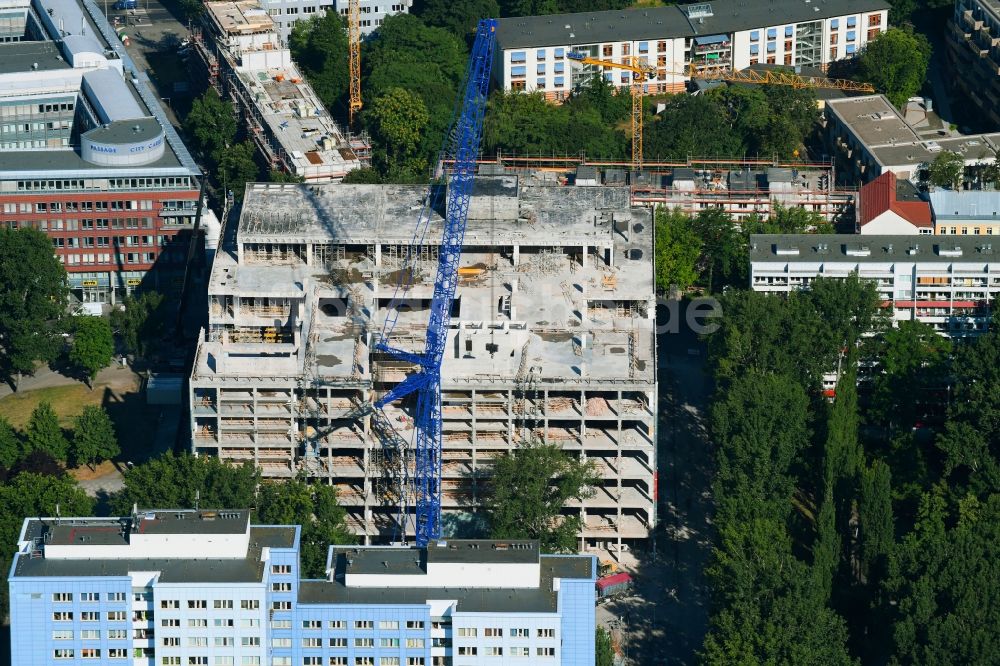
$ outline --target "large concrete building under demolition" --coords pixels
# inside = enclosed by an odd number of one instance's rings
[[[571,187],[508,175],[478,178],[471,204],[449,341],[442,368],[443,436],[442,500],[445,534],[456,529],[482,501],[483,485],[495,457],[531,440],[548,442],[596,463],[602,479],[591,498],[565,506],[564,512],[582,517],[581,546],[620,549],[647,537],[655,519],[657,394],[651,212],[631,205],[628,187]],[[209,287],[209,329],[198,347],[190,386],[193,451],[235,462],[254,461],[268,478],[288,478],[303,473],[335,484],[355,531],[367,541],[392,539],[398,532],[392,477],[367,417],[358,410],[402,380],[412,367],[373,352],[373,343],[382,328],[426,192],[417,186],[249,184],[241,217],[215,261]],[[407,303],[393,331],[392,346],[422,351],[442,223],[440,211],[433,214]],[[409,440],[410,403],[388,405],[385,413]]]

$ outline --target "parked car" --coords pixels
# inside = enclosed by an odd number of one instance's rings
[[[117,10],[125,10],[136,9],[138,6],[138,0],[118,0],[114,3],[113,8]]]

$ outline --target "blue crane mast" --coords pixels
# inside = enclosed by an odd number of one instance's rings
[[[424,351],[419,353],[392,347],[389,342],[404,297],[414,279],[414,262],[425,240],[441,188],[432,185],[407,252],[407,267],[399,272],[399,280],[381,334],[373,347],[391,358],[415,364],[418,371],[411,374],[374,403],[373,428],[386,453],[401,461],[402,470],[408,469],[403,442],[382,409],[387,405],[415,392],[417,399],[414,419],[413,476],[409,481],[404,470],[396,479],[402,484],[411,483],[415,506],[415,532],[417,545],[424,546],[441,535],[441,393],[440,370],[447,341],[459,265],[475,171],[480,150],[483,123],[494,53],[497,22],[494,18],[479,21],[467,71],[462,108],[449,135],[444,157],[453,160],[453,168],[448,179],[444,222]],[[400,524],[405,539],[406,508],[401,503]],[[406,498],[408,489],[402,486],[398,491],[401,498]]]

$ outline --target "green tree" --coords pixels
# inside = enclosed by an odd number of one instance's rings
[[[598,625],[595,634],[595,650],[596,658],[595,662],[596,666],[614,666],[614,659],[615,655],[610,632],[602,626]]]
[[[69,443],[65,437],[50,403],[42,400],[35,408],[30,417],[26,432],[26,450],[31,451],[39,451],[49,454],[57,461],[66,462],[69,450]]]
[[[89,405],[85,407],[75,421],[73,436],[72,456],[76,464],[87,464],[92,470],[97,462],[114,458],[120,454],[120,449],[114,425],[106,410],[98,406]]]
[[[276,170],[270,170],[268,173],[268,181],[278,183],[300,183],[304,182],[304,177],[296,174],[288,173],[284,171]]]
[[[679,94],[667,99],[665,110],[652,122],[644,124],[644,154],[647,159],[686,159],[692,156],[730,156],[744,154],[745,148],[739,136],[733,129],[727,117],[726,110],[717,96],[709,95],[694,96]]]
[[[246,183],[254,180],[258,177],[259,169],[255,159],[255,149],[253,143],[249,141],[244,141],[228,148],[222,156],[219,165],[219,172],[218,179],[225,189],[233,192],[236,200],[241,200],[244,195]]]
[[[935,186],[949,188],[957,190],[961,188],[965,169],[965,159],[961,154],[950,151],[941,151],[928,166],[927,170],[929,182]]]
[[[899,28],[890,28],[865,45],[859,56],[858,78],[874,85],[876,90],[886,95],[897,108],[903,108],[908,98],[918,93],[925,80],[931,53],[930,43],[923,35]]]
[[[260,475],[252,463],[248,462],[241,466],[230,465],[212,456],[175,455],[169,452],[161,456],[134,467],[124,474],[124,488],[112,498],[112,507],[117,513],[129,514],[134,504],[147,507],[193,508],[200,492],[200,507],[239,508],[253,506]]]
[[[420,149],[423,133],[429,120],[429,113],[421,98],[416,94],[402,88],[391,88],[372,102],[367,113],[367,123],[379,148],[375,151],[375,160],[380,170],[391,180],[407,181],[424,177],[428,164]]]
[[[130,295],[125,297],[120,307],[113,309],[110,315],[110,323],[122,344],[129,351],[138,355],[143,355],[150,342],[162,333],[167,314],[165,310],[163,294],[153,291],[145,291],[138,295]]]
[[[926,408],[928,401],[938,401],[931,395],[945,385],[951,348],[949,341],[937,334],[931,326],[917,321],[903,321],[895,328],[890,328],[870,344],[869,359],[875,366],[873,392],[869,413],[874,422],[887,425],[894,428],[902,426],[909,429],[922,414],[918,412]]]
[[[295,60],[302,68],[320,99],[327,107],[342,115],[346,114],[349,83],[348,58],[349,45],[346,18],[335,12],[327,12],[320,16],[313,17],[308,20],[295,22],[289,40],[289,47]]]
[[[692,227],[702,243],[702,281],[712,293],[718,293],[728,286],[746,286],[749,265],[748,240],[737,227],[729,214],[719,209],[707,209],[698,213],[693,219]]]
[[[422,135],[420,154],[429,163],[433,163],[451,123],[459,88],[465,77],[467,61],[467,51],[464,41],[445,29],[427,26],[416,15],[401,14],[385,18],[379,29],[377,39],[366,40],[362,45],[362,89],[367,92],[366,100],[376,99],[394,88],[402,88],[422,98],[429,117]],[[387,148],[376,142],[372,152]],[[343,67],[344,60],[337,60],[337,67]]]
[[[470,39],[475,30],[479,20],[486,18],[495,18],[500,16],[500,10],[497,0],[467,0],[461,3],[455,3],[448,0],[426,0],[414,7],[415,13],[429,26],[446,29],[456,36],[465,39]]]
[[[662,293],[675,286],[683,290],[695,283],[699,277],[697,268],[701,253],[702,241],[699,237],[690,218],[679,209],[669,210],[663,207],[658,207],[655,214],[654,269],[656,286]]]
[[[383,182],[377,170],[369,167],[350,170],[341,182],[344,184],[378,184]]]
[[[980,499],[972,495],[962,498],[950,511],[941,488],[922,497],[914,528],[903,540],[892,558],[891,573],[886,585],[893,613],[893,663],[940,665],[951,664],[986,664],[996,662],[995,636],[1000,635],[1000,614],[991,611],[1000,606],[1000,577],[996,565],[1000,550],[1000,495],[992,494]]]
[[[55,258],[52,243],[44,233],[33,228],[10,229],[4,228],[0,230],[0,372],[16,382],[22,374],[33,374],[36,361],[52,361],[59,352],[62,342],[59,333],[67,299],[66,274],[62,264]]]
[[[338,504],[336,488],[323,484],[310,485],[304,479],[300,478],[283,483],[265,484],[260,487],[257,498],[257,511],[258,521],[263,524],[301,525],[300,550],[302,577],[324,578],[328,545],[355,543],[356,539],[346,523],[346,511]]]
[[[581,528],[579,516],[561,516],[561,508],[569,499],[584,499],[592,494],[590,487],[597,483],[597,476],[593,463],[572,458],[555,445],[537,444],[527,445],[496,458],[485,504],[493,538],[510,539],[539,539],[543,552],[575,552],[577,548],[577,535]]]
[[[26,452],[25,447],[16,431],[4,417],[0,417],[0,467],[6,468],[10,468],[16,463],[23,458]]]
[[[894,543],[894,523],[891,488],[891,471],[883,461],[876,460],[861,471],[860,495],[858,504],[859,518],[859,532],[861,547],[861,574],[867,578],[874,576],[880,579],[885,570],[887,559],[891,553]]]
[[[221,160],[225,150],[235,142],[237,131],[236,115],[231,104],[221,98],[214,88],[209,87],[204,94],[193,100],[191,110],[183,122],[187,134],[193,138],[198,149],[214,164],[218,164]]]
[[[102,317],[80,316],[73,319],[73,341],[68,356],[70,362],[83,372],[91,389],[93,380],[96,376],[97,372],[110,364],[114,350],[114,342],[111,327],[108,321]]]

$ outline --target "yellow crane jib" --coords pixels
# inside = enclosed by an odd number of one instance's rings
[[[570,52],[567,57],[584,65],[590,65],[627,70],[633,72],[631,89],[632,101],[632,168],[636,171],[641,170],[642,166],[643,106],[644,84],[647,79],[651,78],[655,69],[648,64],[645,59],[634,56],[627,56],[623,62],[617,62],[593,58],[584,53],[576,52]]]
[[[353,124],[355,113],[362,108],[360,74],[360,0],[349,0],[348,17],[349,57],[349,124]]]
[[[875,89],[873,84],[843,79],[832,79],[824,77],[806,76],[782,69],[771,69],[763,70],[747,69],[736,71],[721,67],[711,67],[699,69],[692,63],[688,69],[687,73],[690,78],[697,78],[707,80],[721,80],[729,82],[768,85],[782,85],[796,88],[837,89],[851,92],[874,93]]]

